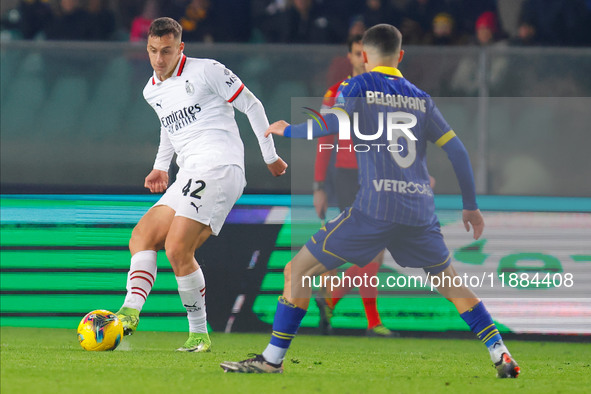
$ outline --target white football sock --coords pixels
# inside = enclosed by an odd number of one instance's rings
[[[500,341],[497,341],[489,347],[488,348],[491,358],[491,360],[495,363],[499,361],[500,360],[503,353],[507,353],[510,357],[510,353],[507,348],[504,344],[502,340],[498,340]]]
[[[283,361],[288,350],[287,348],[281,348],[277,346],[272,344],[268,344],[268,345],[262,354],[266,361],[273,364],[281,364]]]
[[[154,284],[157,273],[157,253],[152,250],[146,250],[135,253],[132,257],[127,280],[127,294],[123,306],[139,310],[140,312]]]
[[[176,278],[178,285],[178,290],[181,300],[187,311],[187,315],[189,323],[189,331],[193,333],[207,333],[206,309],[205,304],[205,281],[202,270],[198,268],[198,270],[188,275]]]

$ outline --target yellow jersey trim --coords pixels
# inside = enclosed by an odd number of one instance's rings
[[[352,211],[352,206],[349,210],[348,215],[344,218],[343,218],[339,224],[335,226],[335,228],[331,230],[331,231],[325,238],[322,246],[323,252],[324,252],[337,258],[341,260],[346,263],[348,261],[347,260],[331,252],[326,249],[326,245],[329,237],[347,220],[351,217]]]
[[[455,132],[452,130],[450,130],[440,137],[435,143],[437,146],[441,147],[454,137],[456,136]]]
[[[441,263],[436,264],[434,265],[423,267],[421,268],[431,268],[440,266],[445,264],[446,263],[447,263],[451,256],[451,254],[449,254],[447,258]]]
[[[381,66],[377,66],[370,71],[373,72],[378,72],[389,75],[404,78],[402,74],[397,68],[393,67]]]

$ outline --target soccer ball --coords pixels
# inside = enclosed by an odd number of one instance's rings
[[[77,330],[79,343],[85,350],[92,351],[97,351],[114,350],[119,344],[123,336],[123,325],[116,315],[109,311],[105,310],[94,310],[86,315],[81,321]]]

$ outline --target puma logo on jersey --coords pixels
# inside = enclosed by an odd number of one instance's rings
[[[156,106],[161,108],[162,110],[161,100],[160,102],[156,102],[155,105]]]
[[[198,214],[199,212],[199,208],[203,206],[202,205],[198,206],[196,206],[192,201],[191,204],[196,210]]]

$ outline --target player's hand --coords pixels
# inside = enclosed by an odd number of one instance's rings
[[[160,193],[164,192],[167,188],[169,179],[167,172],[161,170],[153,169],[148,175],[145,179],[144,187],[148,188],[152,193]]]
[[[287,126],[290,124],[282,120],[279,121],[275,122],[269,126],[265,133],[265,137],[267,137],[271,134],[282,136],[284,135],[284,131]]]
[[[430,184],[430,188],[433,190],[436,184],[436,180],[433,176],[429,175]]]
[[[479,239],[482,234],[484,227],[484,219],[479,209],[475,210],[463,210],[463,221],[466,231],[469,232],[470,230],[470,224],[474,231],[474,239]]]
[[[267,165],[268,168],[272,175],[276,177],[280,176],[285,174],[288,166],[287,163],[280,158],[279,158],[274,162],[272,163]]]
[[[321,220],[325,220],[326,212],[328,208],[328,204],[327,195],[324,190],[315,190],[313,196],[313,203],[316,210],[317,215]]]

